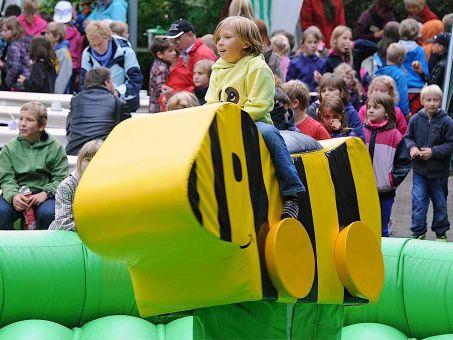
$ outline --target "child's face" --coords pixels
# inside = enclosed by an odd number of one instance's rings
[[[418,15],[421,10],[422,9],[418,6],[414,4],[410,4],[412,5],[405,6],[405,8],[410,17],[414,17]]]
[[[318,45],[319,45],[319,40],[314,37],[313,35],[309,34],[306,39],[305,39],[303,44],[302,47],[303,50],[307,55],[312,56],[316,53]]]
[[[45,124],[40,126],[37,121],[33,112],[29,110],[21,110],[19,120],[19,131],[20,135],[28,141],[33,142],[37,141],[40,137],[45,128]]]
[[[434,53],[436,55],[441,55],[445,53],[446,52],[446,48],[442,45],[438,43],[434,43],[432,47],[432,53]]]
[[[10,29],[5,25],[3,25],[2,28],[2,36],[5,41],[7,41],[11,40],[12,36],[12,33]]]
[[[421,99],[421,102],[424,107],[426,112],[428,115],[432,115],[436,114],[440,107],[441,103],[441,97],[436,94],[429,94],[431,93],[424,95],[423,99]]]
[[[157,52],[157,54],[158,58],[173,65],[174,64],[176,63],[177,59],[177,53],[174,47],[170,47],[162,52]]]
[[[321,118],[321,122],[328,132],[330,133],[334,131],[338,130],[341,125],[340,121],[341,117],[337,114],[328,109],[327,109],[320,113]]]
[[[110,40],[109,39],[93,38],[89,43],[90,47],[97,53],[101,55],[103,55],[107,52],[109,45]]]
[[[348,31],[350,30],[346,31],[341,35],[340,35],[336,41],[335,45],[337,52],[341,53],[342,54],[349,54],[352,50],[353,43],[352,39],[352,35],[350,31]]]
[[[345,74],[343,78],[345,81],[348,88],[349,89],[351,89],[353,87],[354,83],[354,76],[348,73],[346,74]]]
[[[219,39],[217,43],[217,49],[221,58],[230,63],[235,63],[239,61],[244,55],[244,49],[248,47],[242,43],[238,35],[234,31],[230,25],[226,24],[220,30],[219,35]]]
[[[323,99],[330,97],[328,96],[333,96],[340,97],[341,95],[339,90],[335,88],[324,87],[323,89],[322,87],[320,94],[321,92],[321,100],[325,100]]]
[[[52,45],[56,45],[58,42],[58,38],[60,37],[55,37],[53,34],[48,31],[46,31],[45,36],[51,43]]]
[[[384,106],[380,104],[376,103],[369,103],[367,106],[367,117],[370,122],[375,123],[379,123],[384,121],[386,117],[386,114]]]
[[[203,88],[208,87],[209,83],[209,77],[207,73],[200,67],[196,66],[198,67],[194,67],[193,74],[193,78],[195,87],[198,88]]]

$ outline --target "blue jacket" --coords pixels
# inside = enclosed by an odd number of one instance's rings
[[[365,138],[363,130],[362,124],[358,116],[358,114],[356,110],[351,103],[348,103],[345,107],[345,112],[346,122],[348,126],[348,127],[352,129],[350,136],[355,136],[361,138],[365,143]]]
[[[399,42],[405,49],[407,53],[403,63],[403,65],[407,73],[407,80],[409,89],[422,89],[425,83],[422,76],[412,69],[412,63],[415,61],[419,61],[426,76],[430,75],[429,74],[428,65],[426,58],[426,54],[422,47],[418,45],[415,41],[408,41],[400,40]]]
[[[433,179],[449,176],[450,163],[450,159],[453,152],[453,119],[446,114],[442,109],[430,120],[423,108],[410,119],[408,127],[408,132],[405,138],[406,144],[409,151],[415,146],[419,148],[428,147],[432,149],[432,157],[426,161],[419,159],[414,159],[412,164],[414,172],[423,177]]]
[[[93,21],[99,21],[109,19],[113,21],[117,21],[126,22],[127,20],[127,12],[128,2],[124,0],[111,0],[110,4],[105,7],[104,5],[97,5],[91,12],[87,19]]]
[[[396,65],[387,65],[380,68],[376,71],[376,76],[381,76],[385,75],[389,76],[395,80],[399,96],[399,100],[397,105],[401,108],[402,112],[407,116],[410,112],[410,109],[408,95],[408,81],[405,69]]]
[[[305,83],[309,87],[310,91],[316,91],[317,85],[313,76],[315,69],[322,74],[326,72],[326,61],[325,59],[315,55],[313,56],[305,56],[301,54],[299,57],[292,59],[288,67],[286,81],[297,79]]]
[[[135,111],[140,107],[139,92],[142,86],[143,77],[134,51],[125,40],[112,38],[112,46],[113,50],[111,59],[107,62],[106,67],[111,70],[112,78],[115,88],[120,95],[120,98],[127,102],[131,112]],[[101,65],[92,54],[92,50],[89,46],[83,50],[81,67],[80,78],[81,87],[84,87],[84,79],[87,72],[94,68],[100,67]]]

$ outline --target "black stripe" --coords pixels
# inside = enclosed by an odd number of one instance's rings
[[[294,159],[295,167],[301,180],[303,184],[307,191],[298,195],[298,203],[300,211],[298,219],[304,226],[309,236],[313,249],[314,256],[315,260],[315,274],[313,284],[309,294],[304,298],[298,300],[305,302],[316,302],[318,298],[318,277],[317,258],[316,243],[314,226],[309,189],[307,181],[305,169],[302,157],[298,157]]]
[[[360,214],[358,204],[357,194],[355,188],[355,184],[348,155],[347,144],[343,143],[341,146],[326,153],[329,163],[332,180],[334,185],[339,225],[339,232],[353,222],[360,221]],[[344,288],[344,302],[353,303],[351,302],[363,301],[363,299],[354,297]]]
[[[260,256],[261,276],[262,289],[263,293],[263,298],[267,300],[278,300],[278,293],[270,280],[265,261],[265,242],[269,229],[268,222],[268,199],[265,185],[263,177],[262,163],[260,154],[259,133],[256,125],[250,117],[248,113],[241,111],[241,120],[242,132],[249,184],[249,188],[254,217],[254,224],[257,240],[258,248]]]
[[[201,212],[199,209],[199,194],[197,188],[197,178],[196,169],[197,165],[195,161],[194,162],[190,172],[188,184],[188,192],[189,200],[192,210],[200,225],[203,225]]]
[[[211,143],[211,155],[214,171],[214,181],[215,191],[218,207],[218,220],[220,228],[220,236],[222,240],[231,242],[231,228],[229,216],[228,207],[226,196],[225,183],[222,158],[221,149],[217,125],[217,117],[215,117],[210,127],[209,132]]]

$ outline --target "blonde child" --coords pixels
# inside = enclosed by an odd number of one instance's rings
[[[395,81],[391,77],[387,76],[379,76],[374,78],[369,87],[368,93],[370,97],[373,93],[383,93],[389,95],[392,99],[394,103],[394,110],[396,118],[395,124],[399,132],[405,137],[407,130],[407,122],[405,117],[402,111],[396,104],[398,101],[398,93]],[[358,112],[359,118],[363,123],[366,118],[366,105],[363,105]]]
[[[202,59],[195,64],[193,69],[194,91],[200,105],[206,104],[205,96],[209,85],[209,80],[212,72],[211,68],[214,63],[215,62],[209,59]]]
[[[199,106],[199,103],[197,98],[193,93],[186,91],[179,91],[181,92],[177,92],[170,97],[166,104],[166,110],[169,111],[182,109],[192,107]]]
[[[319,109],[319,113],[318,118],[321,123],[327,131],[331,138],[344,137],[350,135],[352,130],[347,126],[343,102],[339,96],[331,96],[321,102]]]
[[[331,51],[328,56],[326,62],[326,72],[333,72],[338,65],[342,63],[346,63],[352,65],[352,51],[353,47],[352,32],[350,28],[342,25],[335,27],[332,33],[330,42],[331,46]]]
[[[286,79],[288,68],[290,61],[289,55],[290,51],[290,46],[288,38],[284,34],[279,34],[271,37],[271,45],[274,52],[280,59],[280,64],[282,72],[282,82]]]
[[[89,163],[99,149],[103,142],[102,140],[97,139],[88,142],[83,145],[78,155],[76,170],[71,173],[58,185],[55,196],[55,219],[49,227],[49,230],[65,230],[76,231],[76,226],[74,221],[73,208],[73,202],[75,193],[81,177]]]
[[[437,20],[439,19],[436,14],[431,11],[426,3],[426,0],[404,0],[404,5],[409,17],[415,19],[423,24],[429,21],[433,20]]]
[[[127,23],[118,21],[114,21],[109,24],[109,27],[113,34],[117,36],[126,40],[130,39],[129,38],[129,27]]]
[[[342,63],[336,67],[334,71],[334,74],[344,79],[348,88],[350,96],[350,101],[353,107],[358,111],[362,105],[363,99],[363,92],[360,84],[358,80],[355,75],[355,72],[351,65],[344,63]]]
[[[252,117],[261,133],[270,152],[280,186],[280,193],[284,201],[282,218],[290,217],[297,218],[299,214],[297,197],[299,193],[305,192],[305,188],[300,180],[284,141],[277,129],[273,126],[270,114],[272,110],[275,90],[275,84],[272,72],[266,63],[262,55],[263,45],[257,25],[252,20],[242,17],[235,16],[226,18],[219,23],[214,34],[220,58],[213,66],[208,90],[206,97],[207,103],[225,102],[229,101],[237,104]]]
[[[55,201],[53,197],[59,183],[66,177],[68,170],[67,156],[62,145],[45,131],[47,120],[47,111],[45,106],[38,102],[28,102],[21,107],[19,122],[19,135],[3,147],[0,156],[0,188],[2,192],[0,199],[0,229],[13,229],[14,222],[22,216],[24,211],[29,208],[34,208],[37,229],[47,229],[54,218]],[[24,195],[19,192],[22,186],[28,187],[33,194],[29,197]]]
[[[301,43],[301,54],[290,62],[286,78],[287,81],[296,79],[303,82],[309,86],[310,91],[316,91],[317,85],[322,75],[326,70],[326,62],[324,58],[320,57],[316,54],[320,40],[319,36],[315,30],[309,28],[303,32]]]
[[[390,227],[389,223],[395,195],[396,188],[405,179],[411,168],[411,162],[407,148],[403,137],[395,126],[394,98],[382,92],[376,92],[371,94],[367,102],[367,116],[364,127],[366,141],[373,164],[376,181],[378,189],[381,211],[382,235],[384,238],[390,236]]]

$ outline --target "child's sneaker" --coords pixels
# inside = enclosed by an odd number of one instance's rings
[[[447,237],[445,234],[440,234],[436,235],[437,237],[437,241],[444,242],[448,242]]]
[[[288,198],[290,199],[285,199],[283,209],[281,216],[281,219],[290,218],[298,219],[299,210],[297,198]]]
[[[424,240],[426,239],[426,234],[412,234],[411,237],[411,239],[415,239]]]

